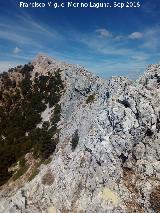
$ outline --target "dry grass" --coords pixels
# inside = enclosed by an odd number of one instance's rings
[[[134,212],[140,213],[144,213],[144,211],[143,207],[139,204],[137,200],[141,195],[139,192],[138,188],[136,187],[136,183],[140,177],[136,176],[133,170],[127,169],[128,168],[123,168],[123,180],[124,184],[127,188],[131,194],[132,195],[132,199],[129,201],[125,201],[125,204],[127,208],[127,212],[131,213]]]
[[[126,168],[123,168],[123,177],[124,183],[128,190],[132,193],[138,195],[138,190],[136,186],[136,182],[135,175],[133,171]]]
[[[54,175],[52,174],[51,170],[48,170],[46,174],[42,177],[42,184],[46,185],[50,185],[48,186],[52,185],[55,179]]]
[[[154,189],[150,195],[150,198],[151,208],[155,210],[155,212],[160,213],[160,186],[158,186],[158,187]]]
[[[131,202],[125,202],[125,203],[127,207],[127,212],[130,213],[134,213],[132,212],[139,213],[145,213],[143,209],[138,203],[134,201],[129,201]]]

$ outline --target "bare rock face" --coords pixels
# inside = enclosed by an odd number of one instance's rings
[[[0,213],[36,213],[43,212],[53,213],[70,212],[89,213],[96,212],[100,213],[111,212],[160,212],[160,206],[157,200],[160,193],[159,189],[160,183],[160,104],[160,65],[155,65],[149,66],[147,71],[137,81],[133,82],[123,77],[112,78],[109,80],[104,80],[88,72],[82,67],[66,64],[44,56],[38,56],[33,62],[34,68],[33,75],[37,72],[46,76],[48,72],[53,72],[57,69],[61,69],[61,76],[65,85],[65,91],[60,100],[61,108],[61,119],[58,124],[59,136],[59,142],[52,157],[52,161],[47,165],[41,165],[39,174],[32,180],[26,183],[20,188],[8,193],[4,186],[0,193]]]

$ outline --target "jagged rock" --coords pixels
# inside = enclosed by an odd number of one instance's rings
[[[137,160],[139,160],[143,158],[145,151],[145,145],[142,143],[140,143],[136,145],[133,150],[133,153]]]
[[[52,156],[52,161],[47,165],[41,165],[39,174],[31,181],[26,183],[19,189],[10,189],[13,193],[7,193],[7,184],[4,185],[0,193],[0,212],[3,213],[15,212],[32,213],[47,212],[52,213],[59,212],[101,212],[147,212],[151,213],[155,211],[150,202],[150,195],[154,189],[160,184],[160,146],[159,123],[160,102],[159,87],[160,65],[151,65],[148,69],[137,81],[133,82],[123,77],[112,78],[108,80],[104,80],[86,71],[83,67],[66,64],[44,56],[38,56],[33,62],[34,69],[32,73],[32,80],[36,74],[45,75],[58,69],[61,69],[61,76],[65,85],[65,91],[60,100],[61,108],[61,118],[58,124],[59,136],[59,142]],[[50,121],[52,112],[48,105],[42,115],[44,121]],[[76,144],[72,150],[72,138],[76,131],[78,132],[78,140]],[[47,184],[42,184],[43,178],[47,176],[49,170],[52,178]],[[86,104],[87,97],[95,93],[95,100],[89,104]]]

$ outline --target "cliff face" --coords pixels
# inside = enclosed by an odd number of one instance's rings
[[[20,213],[47,212],[51,213],[56,212],[101,212],[156,212],[160,211],[160,206],[159,202],[160,196],[160,116],[160,65],[151,65],[139,79],[133,82],[123,77],[112,78],[109,80],[104,80],[88,72],[82,67],[69,65],[44,56],[38,56],[32,63],[33,69],[30,78],[32,82],[32,88],[35,83],[35,76],[46,76],[51,75],[55,76],[56,71],[60,69],[60,74],[63,85],[62,93],[60,91],[60,99],[56,102],[60,107],[60,116],[52,133],[52,139],[58,137],[58,141],[51,155],[49,164],[42,163],[38,168],[38,172],[30,180],[26,179],[31,175],[28,171],[13,183],[13,180],[9,180],[6,184],[1,187],[0,198],[0,212],[6,213],[11,212]],[[41,115],[41,119],[35,128],[41,129],[48,121],[47,131],[49,131],[55,124],[53,124],[53,114],[57,105],[49,103],[53,91],[47,91],[48,96],[45,100],[45,108],[40,111]],[[39,159],[34,159],[31,150],[25,157],[30,164],[30,168]],[[30,135],[31,128],[26,133]]]

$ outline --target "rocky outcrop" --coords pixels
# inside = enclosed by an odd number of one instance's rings
[[[32,75],[39,73],[39,75],[48,75],[48,72],[53,72],[57,69],[61,69],[61,76],[64,82],[65,87],[65,91],[60,100],[61,108],[61,118],[58,124],[59,136],[59,142],[52,157],[52,161],[47,165],[41,165],[39,174],[32,180],[26,183],[19,189],[11,189],[12,193],[8,192],[6,183],[0,193],[0,213],[17,213],[21,212],[25,213],[54,212],[88,212],[86,213],[96,212],[100,213],[107,212],[159,212],[160,208],[157,200],[159,195],[160,177],[160,79],[160,65],[153,65],[149,66],[146,72],[137,81],[131,81],[127,78],[121,77],[112,78],[108,80],[104,80],[88,72],[82,67],[69,65],[44,56],[38,56],[33,62],[34,69]],[[92,101],[85,101],[94,94]],[[48,121],[51,117],[50,111],[50,118],[47,114]]]

